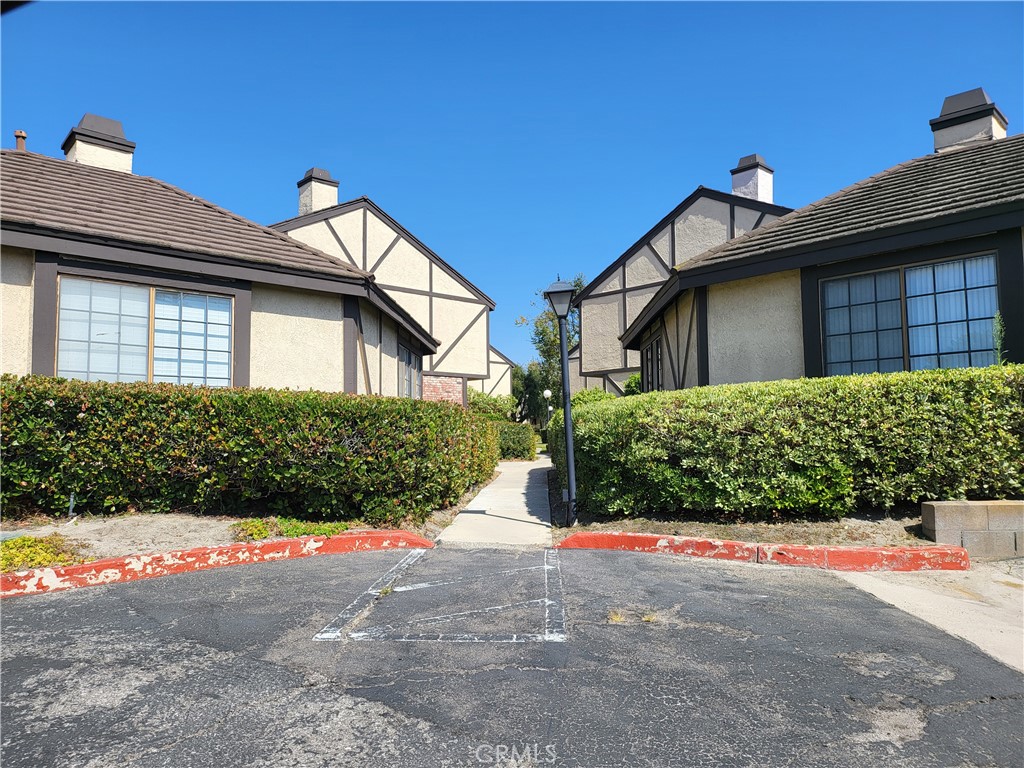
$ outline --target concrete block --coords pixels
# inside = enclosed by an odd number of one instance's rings
[[[1024,501],[995,501],[987,502],[988,512],[988,530],[1007,530],[1020,531],[1024,530]]]
[[[963,531],[963,545],[972,558],[1010,558],[1017,556],[1017,538],[1015,532],[1009,531]]]
[[[922,519],[923,527],[932,530],[951,529],[983,531],[988,530],[988,502],[966,501],[933,501],[922,503]]]
[[[958,546],[962,546],[962,531],[959,529],[942,528],[937,530],[928,528],[927,526],[923,526],[923,532],[925,537],[939,544],[948,544]]]

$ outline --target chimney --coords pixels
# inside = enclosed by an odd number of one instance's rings
[[[936,152],[977,142],[1005,138],[1008,120],[981,87],[945,98],[939,117],[930,120]]]
[[[768,203],[773,203],[773,169],[767,165],[763,157],[757,154],[753,154],[740,158],[737,167],[731,170],[732,180],[732,194]]]
[[[78,125],[72,128],[61,146],[68,161],[114,170],[131,173],[133,155],[136,144],[125,139],[122,124],[118,121],[92,114],[85,114]]]
[[[14,131],[14,135],[16,140],[16,151],[26,151],[26,143],[27,135],[25,131],[19,129]]]
[[[299,191],[299,216],[338,205],[338,192],[339,182],[331,177],[329,172],[323,169],[314,167],[309,169],[297,184]]]

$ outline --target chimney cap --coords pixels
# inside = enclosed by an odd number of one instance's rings
[[[332,178],[328,170],[316,167],[312,167],[306,172],[301,180],[297,183],[297,187],[301,187],[306,184],[315,181],[332,186],[336,188],[339,186],[340,182]]]
[[[79,139],[89,143],[121,151],[134,152],[136,144],[126,139],[122,125],[120,121],[115,120],[90,113],[86,113],[82,118],[77,126],[72,128],[60,147],[66,154],[74,142]]]
[[[734,174],[757,167],[761,167],[769,172],[774,173],[774,169],[769,166],[761,155],[757,154],[752,154],[740,158],[736,168],[732,169],[729,173]]]
[[[949,96],[944,99],[940,115],[929,122],[933,132],[945,128],[969,122],[984,117],[995,116],[1005,129],[1009,121],[990,98],[983,88],[976,88],[971,90]]]

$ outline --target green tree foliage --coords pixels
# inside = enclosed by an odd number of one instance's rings
[[[514,421],[517,411],[517,402],[513,395],[491,395],[472,389],[468,389],[468,408],[471,412],[490,420],[499,421]]]
[[[626,379],[623,388],[624,396],[630,396],[640,394],[642,393],[642,379],[640,373],[634,373]]]
[[[921,500],[1022,498],[1024,487],[1024,364],[991,367],[848,376],[706,387],[641,395],[573,408],[579,505],[593,513],[613,516],[650,513],[680,515],[718,513],[725,519],[769,519],[821,515],[841,517],[858,509],[889,510],[920,504]],[[559,413],[548,431],[549,448],[557,467],[564,473],[564,446]]]

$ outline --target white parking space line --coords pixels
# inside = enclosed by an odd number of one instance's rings
[[[374,599],[379,595],[382,590],[394,582],[409,567],[423,556],[425,549],[413,549],[402,560],[376,581],[328,625],[312,638],[316,641],[337,641],[341,639],[349,625],[355,622],[361,614],[371,606]]]
[[[557,551],[553,549],[546,549],[545,554],[545,625],[544,640],[550,642],[565,642],[566,638],[565,617],[565,612],[562,594],[562,583],[559,556]]]

